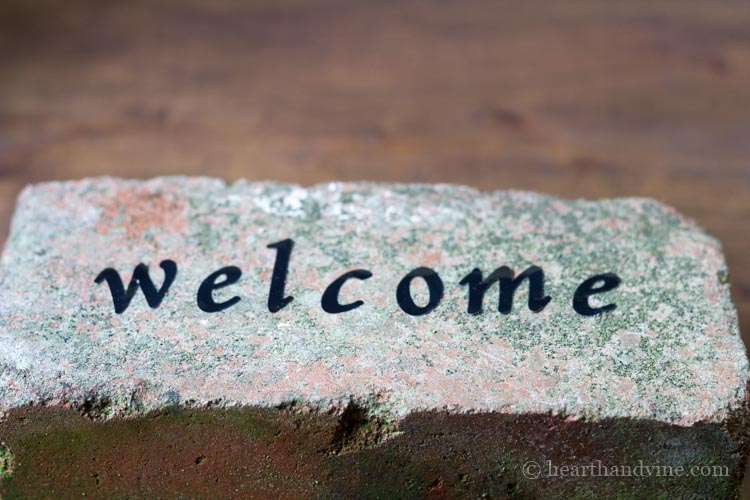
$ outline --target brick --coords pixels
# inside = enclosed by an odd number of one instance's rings
[[[50,488],[109,494],[155,494],[157,471],[184,472],[181,455],[160,451],[159,435],[196,456],[186,476],[162,495],[191,483],[186,493],[214,489],[213,476],[237,490],[302,495],[420,495],[633,493],[734,494],[745,458],[748,364],[729,293],[728,274],[719,243],[692,221],[651,199],[569,200],[514,190],[484,193],[463,186],[335,183],[309,187],[240,181],[231,185],[209,178],[166,177],[143,181],[102,178],[30,186],[21,193],[0,268],[0,433],[4,489],[28,494],[45,477]],[[709,477],[601,477],[602,467],[722,465],[727,472]],[[228,452],[238,463],[213,468],[211,454],[228,435],[246,445]],[[86,469],[113,450],[135,458],[128,482],[116,462]],[[247,457],[262,448],[274,459],[264,465]],[[239,461],[249,464],[254,480],[238,479]],[[527,462],[542,467],[540,478],[524,477]],[[143,466],[143,455],[164,453],[157,465]],[[285,480],[266,482],[269,467]],[[88,480],[106,473],[107,483]],[[203,433],[190,426],[201,421]]]

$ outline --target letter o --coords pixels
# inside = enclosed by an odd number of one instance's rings
[[[436,308],[442,298],[444,290],[444,286],[442,281],[437,272],[430,268],[424,267],[419,267],[407,274],[398,284],[396,296],[399,307],[408,314],[414,316],[419,316],[427,314]],[[418,277],[424,279],[428,287],[429,293],[429,302],[424,306],[418,306],[414,301],[411,294],[411,282]]]

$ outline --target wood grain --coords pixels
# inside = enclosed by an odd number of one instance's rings
[[[227,178],[271,179],[307,184],[330,180],[455,182],[487,189],[527,189],[574,197],[649,196],[664,201],[698,220],[723,242],[730,267],[732,288],[747,342],[750,327],[750,3],[743,1],[572,0],[564,2],[339,0],[175,1],[2,1],[0,11],[0,234],[6,235],[16,193],[25,183],[97,175],[144,177],[167,174],[201,174]]]

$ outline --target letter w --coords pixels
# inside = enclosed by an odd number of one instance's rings
[[[96,278],[95,282],[99,284],[106,280],[110,288],[116,314],[122,314],[128,307],[138,288],[141,288],[149,306],[154,309],[159,306],[174,280],[177,272],[177,264],[171,260],[165,260],[160,263],[160,267],[164,270],[165,276],[163,285],[157,290],[148,273],[148,266],[142,263],[137,264],[126,292],[122,280],[117,271],[111,268],[104,269]]]

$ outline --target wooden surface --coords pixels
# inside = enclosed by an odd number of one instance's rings
[[[731,273],[732,289],[747,342],[750,326],[750,5],[749,1],[579,1],[552,2],[344,0],[186,1],[1,1],[0,12],[0,232],[5,239],[16,193],[28,182],[106,174],[136,178],[165,174],[203,174],[227,178],[272,179],[307,184],[330,180],[457,182],[485,189],[528,189],[572,197],[650,196],[663,201],[698,220],[723,242]]]

